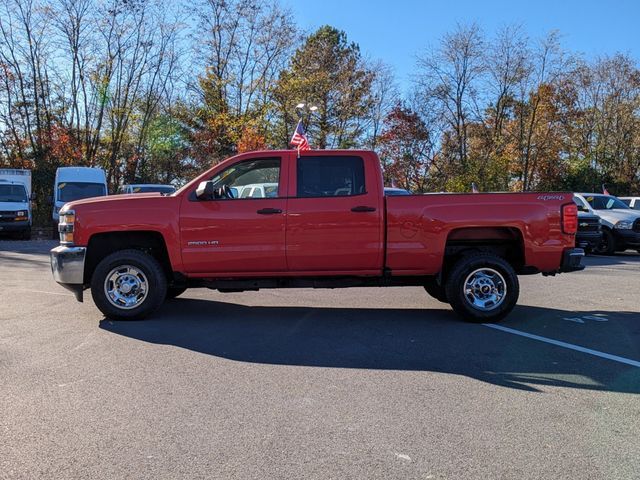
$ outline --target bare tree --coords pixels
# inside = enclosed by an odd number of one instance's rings
[[[533,50],[531,67],[527,69],[528,74],[522,78],[519,86],[517,114],[517,146],[521,185],[523,191],[530,190],[534,184],[539,162],[542,158],[540,154],[545,151],[545,142],[550,141],[558,126],[557,119],[540,113],[549,113],[549,110],[542,110],[549,102],[548,94],[552,93],[563,72],[569,68],[572,59],[568,58],[560,46],[558,32],[552,32]]]
[[[485,69],[483,58],[484,39],[479,27],[476,23],[468,25],[458,25],[454,32],[445,35],[436,49],[418,58],[418,67],[417,86],[425,101],[433,101],[442,124],[442,129],[447,131],[448,142],[457,162],[464,170],[468,159],[468,123],[478,120],[478,99],[477,84]]]
[[[369,111],[366,119],[367,123],[366,128],[368,132],[367,146],[373,150],[378,146],[378,142],[382,129],[383,122],[389,113],[398,102],[400,97],[393,70],[390,66],[380,61],[370,63],[372,64],[368,68],[373,74],[373,78],[371,86],[371,99]]]

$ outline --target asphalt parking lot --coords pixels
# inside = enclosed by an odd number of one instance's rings
[[[552,277],[522,277],[519,307],[498,327],[462,323],[449,309],[418,288],[322,290],[300,289],[227,294],[196,289],[167,304],[151,319],[138,322],[105,321],[87,291],[82,305],[52,280],[47,253],[53,242],[0,241],[0,268],[4,281],[0,300],[0,478],[55,478],[390,479],[535,478],[628,479],[640,476],[640,254],[588,258],[586,271]]]

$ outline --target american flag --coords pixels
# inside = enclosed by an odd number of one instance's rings
[[[303,124],[301,119],[299,121],[290,142],[291,145],[297,148],[298,151],[303,150],[310,150],[310,146],[306,137]]]
[[[472,182],[471,186],[472,188],[472,193],[479,193],[479,190],[475,182]]]
[[[607,189],[606,188],[605,184],[602,184],[602,190],[604,195],[610,195]]]

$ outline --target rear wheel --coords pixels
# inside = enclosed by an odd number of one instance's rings
[[[601,242],[595,250],[595,253],[602,255],[614,255],[616,251],[616,243],[612,231],[603,229],[603,234]]]
[[[165,299],[167,288],[166,276],[161,266],[155,258],[144,252],[137,250],[122,250],[111,254],[102,260],[95,269],[91,281],[91,288],[93,300],[99,309],[106,317],[117,320],[130,320],[141,319],[153,312]]]
[[[478,323],[499,321],[510,313],[516,304],[519,296],[519,284],[517,276],[510,264],[500,257],[490,254],[481,253],[464,257],[457,262],[449,275],[446,285],[446,295],[454,311],[468,321]]]

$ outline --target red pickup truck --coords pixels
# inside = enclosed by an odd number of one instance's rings
[[[139,319],[154,311],[165,301],[193,287],[205,287],[225,292],[292,287],[423,286],[430,295],[452,305],[452,309],[471,322],[497,321],[513,310],[519,295],[518,274],[549,274],[580,270],[583,251],[575,248],[577,210],[570,193],[431,194],[384,197],[380,161],[374,152],[351,150],[324,151],[263,151],[237,155],[215,166],[173,194],[164,196],[159,193],[109,196],[71,202],[60,209],[60,246],[50,251],[54,280],[73,291],[80,302],[85,288],[90,288],[94,302],[106,317],[117,319]]]

